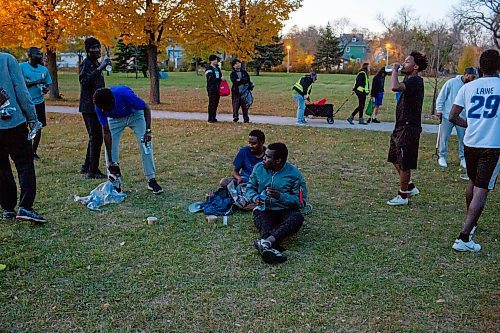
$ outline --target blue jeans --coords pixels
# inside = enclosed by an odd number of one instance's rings
[[[447,118],[443,117],[440,126],[439,152],[439,156],[446,159],[448,150],[448,142],[452,132],[453,127],[455,127],[459,144],[458,147],[460,160],[464,159],[464,143],[463,143],[465,132],[465,128],[456,125],[450,122]]]
[[[293,94],[293,97],[297,104],[297,122],[301,123],[305,123],[306,121],[304,117],[305,109],[306,105],[304,96],[303,96],[299,94]]]

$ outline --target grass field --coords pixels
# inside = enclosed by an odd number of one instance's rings
[[[289,74],[283,73],[262,73],[261,76],[251,76],[256,85],[254,92],[255,101],[250,113],[262,115],[295,116],[296,112],[296,105],[291,96],[291,87],[303,75],[294,73]],[[196,76],[195,72],[187,73],[174,72],[169,74],[169,79],[161,81],[161,94],[162,104],[154,107],[157,109],[190,112],[206,112],[208,101],[206,93],[206,81],[204,76]],[[313,85],[312,100],[318,100],[324,97],[338,107],[350,95],[355,79],[355,75],[333,74],[318,74],[318,81]],[[135,76],[122,73],[112,73],[105,78],[107,86],[122,84],[129,86],[144,99],[148,101],[149,91],[149,78],[143,78],[135,79]],[[61,92],[65,100],[55,103],[66,105],[78,105],[79,87],[77,73],[63,72],[59,76]],[[380,119],[384,121],[393,121],[396,103],[394,94],[390,89],[390,77],[386,77],[384,105],[381,109]],[[343,107],[337,116],[338,120],[347,118],[357,105],[357,97],[353,95],[347,104]],[[425,92],[423,115],[429,115],[431,111],[433,89],[427,82]],[[218,112],[225,113],[232,113],[231,97],[222,97]],[[229,72],[225,72],[224,76],[229,78]],[[426,119],[426,123],[434,121]]]
[[[249,213],[235,213],[226,228],[220,223],[208,224],[202,215],[187,213],[188,204],[201,199],[218,184],[220,178],[230,173],[232,158],[253,127],[226,123],[211,126],[201,122],[155,121],[153,126],[159,182],[167,191],[160,197],[147,192],[134,139],[129,132],[122,140],[122,169],[128,197],[123,204],[106,206],[101,212],[91,212],[73,200],[73,194],[84,195],[99,183],[77,174],[87,146],[81,117],[49,114],[49,121],[39,153],[44,160],[37,162],[38,186],[37,209],[49,219],[47,226],[33,227],[28,224],[3,221],[0,230],[1,262],[7,264],[7,270],[0,273],[0,332],[493,332],[498,330],[499,191],[491,192],[476,239],[484,248],[479,254],[455,253],[450,249],[464,219],[464,181],[459,179],[456,139],[452,137],[450,167],[443,171],[431,159],[436,135],[422,135],[419,168],[413,178],[422,193],[407,207],[388,207],[384,202],[395,195],[398,184],[397,176],[385,159],[388,143],[388,133],[307,128],[259,126],[265,131],[268,143],[281,140],[288,144],[292,160],[302,171],[308,184],[313,212],[307,216],[304,228],[285,244],[289,260],[280,266],[269,266],[261,262],[252,245],[257,236]],[[147,226],[145,220],[148,215],[158,216],[160,224]]]

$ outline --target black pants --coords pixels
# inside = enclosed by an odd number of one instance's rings
[[[13,161],[18,174],[20,189],[20,199],[19,206],[31,211],[36,195],[36,177],[33,159],[33,152],[31,142],[27,140],[28,132],[27,125],[24,123],[14,128],[0,130],[0,206],[5,210],[14,210],[17,203],[17,189],[10,163],[9,156]]]
[[[365,106],[367,94],[355,92],[358,98],[358,106],[353,112],[351,115],[351,118],[355,118],[354,117],[359,111],[359,119],[363,118],[363,114]]]
[[[94,173],[98,172],[99,168],[99,164],[101,152],[101,148],[103,141],[102,127],[100,123],[96,113],[82,113],[89,139],[87,149],[86,158],[84,163],[83,168],[90,173]]]
[[[274,211],[266,210],[264,211],[254,210],[253,213],[254,224],[259,231],[262,239],[270,236],[274,236],[276,240],[276,243],[280,243],[284,239],[298,232],[303,224],[304,218],[301,212],[297,210],[284,210]]]
[[[209,100],[208,109],[208,121],[214,121],[218,120],[216,118],[217,110],[219,103],[220,99],[220,95],[217,93],[209,93],[208,96]]]
[[[233,118],[233,120],[238,120],[239,118],[239,110],[241,106],[244,121],[247,122],[249,121],[248,110],[249,110],[245,103],[242,99],[240,95],[236,94],[233,94],[232,97]]]

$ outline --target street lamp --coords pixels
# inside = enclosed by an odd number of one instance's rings
[[[287,73],[289,73],[290,63],[290,52],[291,46],[289,45],[286,46],[287,52]]]
[[[388,42],[386,45],[386,66],[388,66],[389,62],[389,49],[391,46]]]

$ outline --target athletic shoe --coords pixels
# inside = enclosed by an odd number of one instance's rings
[[[353,119],[351,116],[347,118],[347,121],[352,125],[354,125]]]
[[[16,218],[17,213],[13,210],[4,210],[2,214],[3,219],[12,219]]]
[[[469,178],[466,172],[465,173],[461,173],[459,177],[460,179],[468,181],[469,179]]]
[[[93,173],[89,173],[87,177],[90,179],[106,179],[107,177],[107,175],[103,174],[99,169],[98,171]]]
[[[307,126],[308,125],[307,122],[297,122],[296,125],[301,126]]]
[[[82,165],[80,170],[79,173],[82,174],[87,174],[89,173],[88,168],[84,165]]]
[[[469,240],[472,240],[472,238],[477,230],[477,225],[474,225],[469,234]]]
[[[387,200],[387,204],[391,206],[408,205],[409,200],[407,199],[409,198],[403,198],[398,194],[396,197],[388,201]]]
[[[20,207],[16,217],[16,220],[27,221],[42,224],[47,222],[45,218],[39,214],[34,210],[28,210],[24,208]]]
[[[420,192],[417,187],[415,187],[410,191],[409,196],[410,197],[412,197],[418,195]]]
[[[460,160],[460,166],[462,169],[466,169],[466,162],[465,158],[464,158]]]
[[[240,120],[237,118],[233,118],[233,122],[237,122]]]
[[[371,123],[372,119],[371,116],[369,119],[368,117],[367,124]]]
[[[264,250],[261,255],[262,260],[266,263],[271,264],[282,263],[286,261],[287,259],[286,255],[285,255],[279,251],[273,248],[269,248],[269,249]]]
[[[35,153],[34,152],[33,159],[35,161],[39,161],[42,159]]]
[[[258,251],[260,255],[266,250],[270,249],[272,247],[270,242],[264,239],[259,239],[254,241],[254,246]]]
[[[374,123],[382,123],[377,119],[375,118],[371,121]]]
[[[154,191],[152,192],[155,194],[159,194],[164,192],[164,191],[160,185],[157,182],[155,178],[153,178],[148,181],[148,190]]]
[[[439,157],[438,162],[439,166],[443,168],[447,168],[448,167],[446,159],[443,157]]]
[[[466,251],[474,252],[478,252],[481,250],[481,246],[473,241],[474,240],[469,240],[469,242],[464,242],[464,241],[460,239],[456,239],[452,247],[453,250],[460,252],[468,252]]]
[[[368,123],[367,123],[362,119],[364,118],[360,118],[358,121],[358,124],[361,125],[368,125]]]

